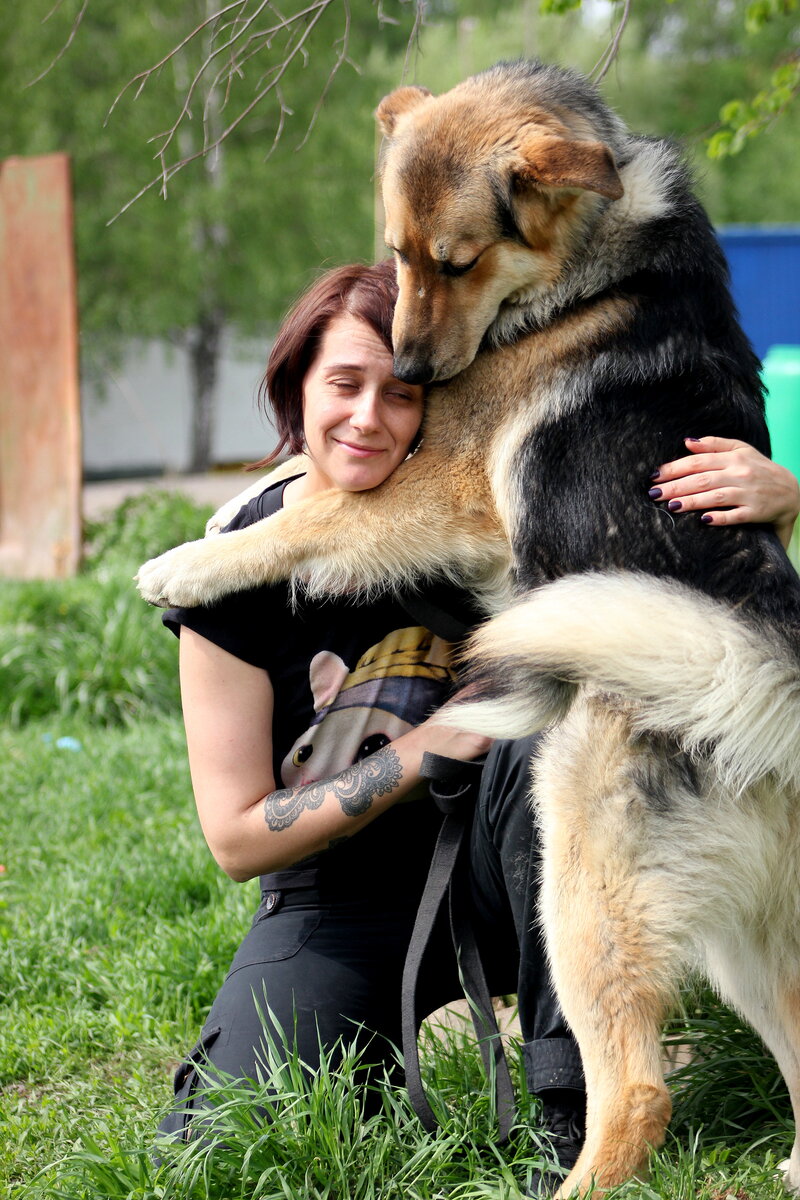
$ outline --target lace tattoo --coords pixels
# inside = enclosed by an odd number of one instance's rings
[[[279,831],[289,827],[305,811],[319,808],[329,793],[337,799],[344,814],[355,818],[369,810],[374,799],[392,791],[402,779],[402,768],[399,757],[389,745],[349,767],[332,779],[312,783],[295,788],[279,789],[269,795],[264,802],[265,822],[270,830]]]

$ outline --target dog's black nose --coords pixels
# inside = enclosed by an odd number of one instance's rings
[[[394,356],[393,371],[395,378],[404,382],[412,384],[423,385],[430,383],[433,378],[433,369],[429,362],[417,354],[402,354]]]

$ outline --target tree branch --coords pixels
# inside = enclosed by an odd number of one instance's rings
[[[294,61],[304,50],[305,44],[322,16],[336,0],[317,0],[289,18],[281,17],[275,25],[248,38],[243,49],[250,48],[245,61],[282,32],[288,32],[291,38],[300,22],[306,22],[303,29],[285,51],[282,59],[261,78],[267,81],[237,115],[214,138],[205,137],[201,148],[168,164],[166,155],[184,119],[190,118],[189,101],[198,88],[204,72],[217,54],[234,44],[235,38],[229,38],[225,45],[208,54],[192,78],[181,111],[171,127],[150,140],[164,139],[155,154],[161,165],[159,173],[140,189],[111,219],[110,224],[155,186],[160,184],[161,194],[165,196],[169,182],[176,173],[193,161],[213,152],[245,120],[270,92],[279,92],[280,83]],[[127,87],[140,79],[139,92],[147,80],[175,55],[180,47],[176,47],[157,64],[137,76]],[[349,9],[346,10],[345,32],[342,37],[343,48],[325,86],[326,93],[334,75],[346,58],[346,49],[349,32]],[[241,56],[236,54],[215,78],[215,82],[230,76],[240,68]],[[257,15],[270,5],[267,0],[260,0],[253,18],[244,23],[238,35],[240,40]],[[285,115],[290,112],[279,93],[279,126],[273,148],[282,129]],[[183,47],[213,20],[214,15],[195,28],[182,42]],[[223,12],[242,7],[248,0],[235,0]]]
[[[599,83],[605,76],[618,55],[620,44],[631,14],[632,0],[624,0],[624,10],[611,41],[601,57],[588,75],[595,83]]]
[[[28,82],[25,87],[30,87],[39,82],[49,73],[66,52],[74,39],[88,6],[89,0],[83,0],[83,4],[74,21],[68,37],[59,51],[44,70],[36,77]],[[61,5],[62,0],[58,1],[43,19],[42,24],[51,18]]]

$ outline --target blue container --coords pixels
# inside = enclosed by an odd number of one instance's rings
[[[800,345],[800,226],[730,227],[717,229],[719,240],[730,265],[733,296],[741,317],[742,325],[758,356],[763,359],[772,345]]]

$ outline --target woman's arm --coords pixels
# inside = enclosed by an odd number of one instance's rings
[[[244,662],[184,626],[180,639],[180,672],[182,700],[192,782],[202,829],[216,861],[234,880],[243,881],[263,873],[283,869],[312,854],[328,848],[333,841],[356,832],[401,799],[419,782],[421,758],[426,750],[467,761],[487,751],[491,741],[439,725],[435,716],[330,780],[276,791],[272,760],[273,691],[266,672]]]
[[[717,437],[685,438],[690,455],[663,465],[652,477],[651,498],[663,502],[673,511],[702,511],[702,521],[715,526],[743,523],[773,523],[784,547],[788,547],[795,522],[800,512],[800,485],[790,471],[767,458],[748,444],[736,440]]]

